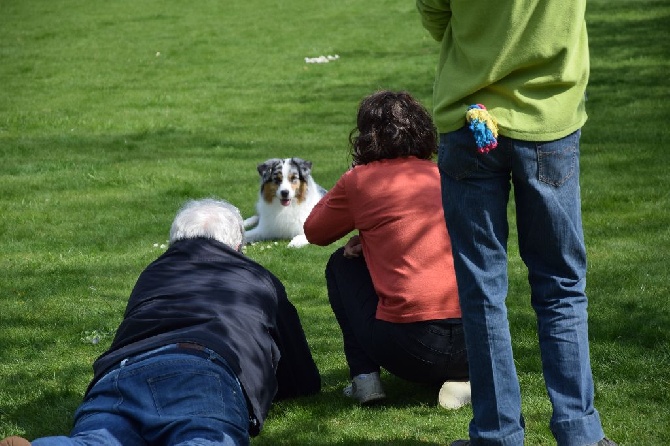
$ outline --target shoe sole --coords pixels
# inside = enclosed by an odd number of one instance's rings
[[[386,398],[386,395],[382,393],[374,393],[376,394],[371,394],[366,396],[366,398],[359,400],[359,403],[363,405],[370,405],[378,402]]]

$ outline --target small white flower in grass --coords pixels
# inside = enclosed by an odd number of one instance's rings
[[[340,56],[338,55],[331,55],[325,56],[321,55],[321,56],[311,58],[309,57],[304,57],[305,63],[311,64],[318,63],[316,64],[328,63],[332,61],[338,60]]]
[[[91,331],[85,331],[82,337],[80,338],[82,342],[91,344],[96,345],[102,340],[110,336],[112,332],[104,330],[93,330]]]

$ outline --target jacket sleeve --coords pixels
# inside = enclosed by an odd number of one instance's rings
[[[306,238],[312,244],[321,246],[325,246],[338,240],[354,230],[354,220],[350,202],[347,197],[346,191],[345,180],[348,174],[344,174],[338,181],[318,203],[312,210],[305,222],[303,227]]]
[[[438,41],[441,41],[447,28],[451,19],[452,12],[451,14],[450,0],[416,0],[416,5],[421,17],[422,24],[434,39]]]
[[[296,309],[288,299],[283,288],[279,289],[277,321],[278,337],[277,342],[280,353],[280,358],[276,373],[278,388],[274,401],[295,397],[311,395],[319,392],[321,388],[321,380],[319,371],[314,361]]]

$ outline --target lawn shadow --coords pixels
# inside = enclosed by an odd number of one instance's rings
[[[90,366],[74,365],[59,369],[58,374],[61,381],[57,387],[44,390],[37,388],[29,391],[30,395],[22,398],[18,395],[13,395],[18,399],[24,400],[27,402],[13,406],[4,403],[0,412],[0,418],[4,421],[11,421],[12,425],[20,426],[23,432],[15,432],[10,434],[24,436],[32,440],[39,437],[58,435],[67,435],[72,428],[75,411],[82,401],[83,395],[83,389],[78,388],[77,379],[90,374]],[[34,374],[30,372],[19,371],[7,375],[7,379],[13,382],[33,382],[35,378]]]
[[[345,367],[322,372],[322,391],[316,395],[288,400],[273,405],[264,431],[251,443],[258,445],[298,445],[302,444],[319,445],[341,444],[354,445],[398,445],[405,446],[446,444],[442,441],[436,442],[425,439],[432,437],[441,437],[447,431],[441,421],[450,414],[464,413],[460,411],[446,411],[437,405],[438,386],[411,383],[396,377],[382,370],[381,376],[387,398],[377,404],[362,406],[342,394],[342,389],[347,384],[348,373]],[[374,424],[373,431],[378,432],[379,425],[391,424],[390,431],[381,439],[370,438],[367,431],[356,426]],[[394,421],[397,416],[409,417],[401,422]],[[406,427],[401,433],[394,430],[402,425]],[[463,409],[469,414],[469,407]],[[289,423],[285,420],[290,418],[293,422]],[[412,428],[407,423],[417,425]],[[322,436],[331,440],[321,440]]]

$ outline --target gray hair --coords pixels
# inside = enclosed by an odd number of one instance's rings
[[[236,250],[240,249],[244,242],[244,234],[243,221],[239,210],[231,204],[223,200],[209,199],[191,200],[185,203],[176,216],[171,226],[169,241],[170,245],[179,240],[196,238],[200,237],[214,239]]]

